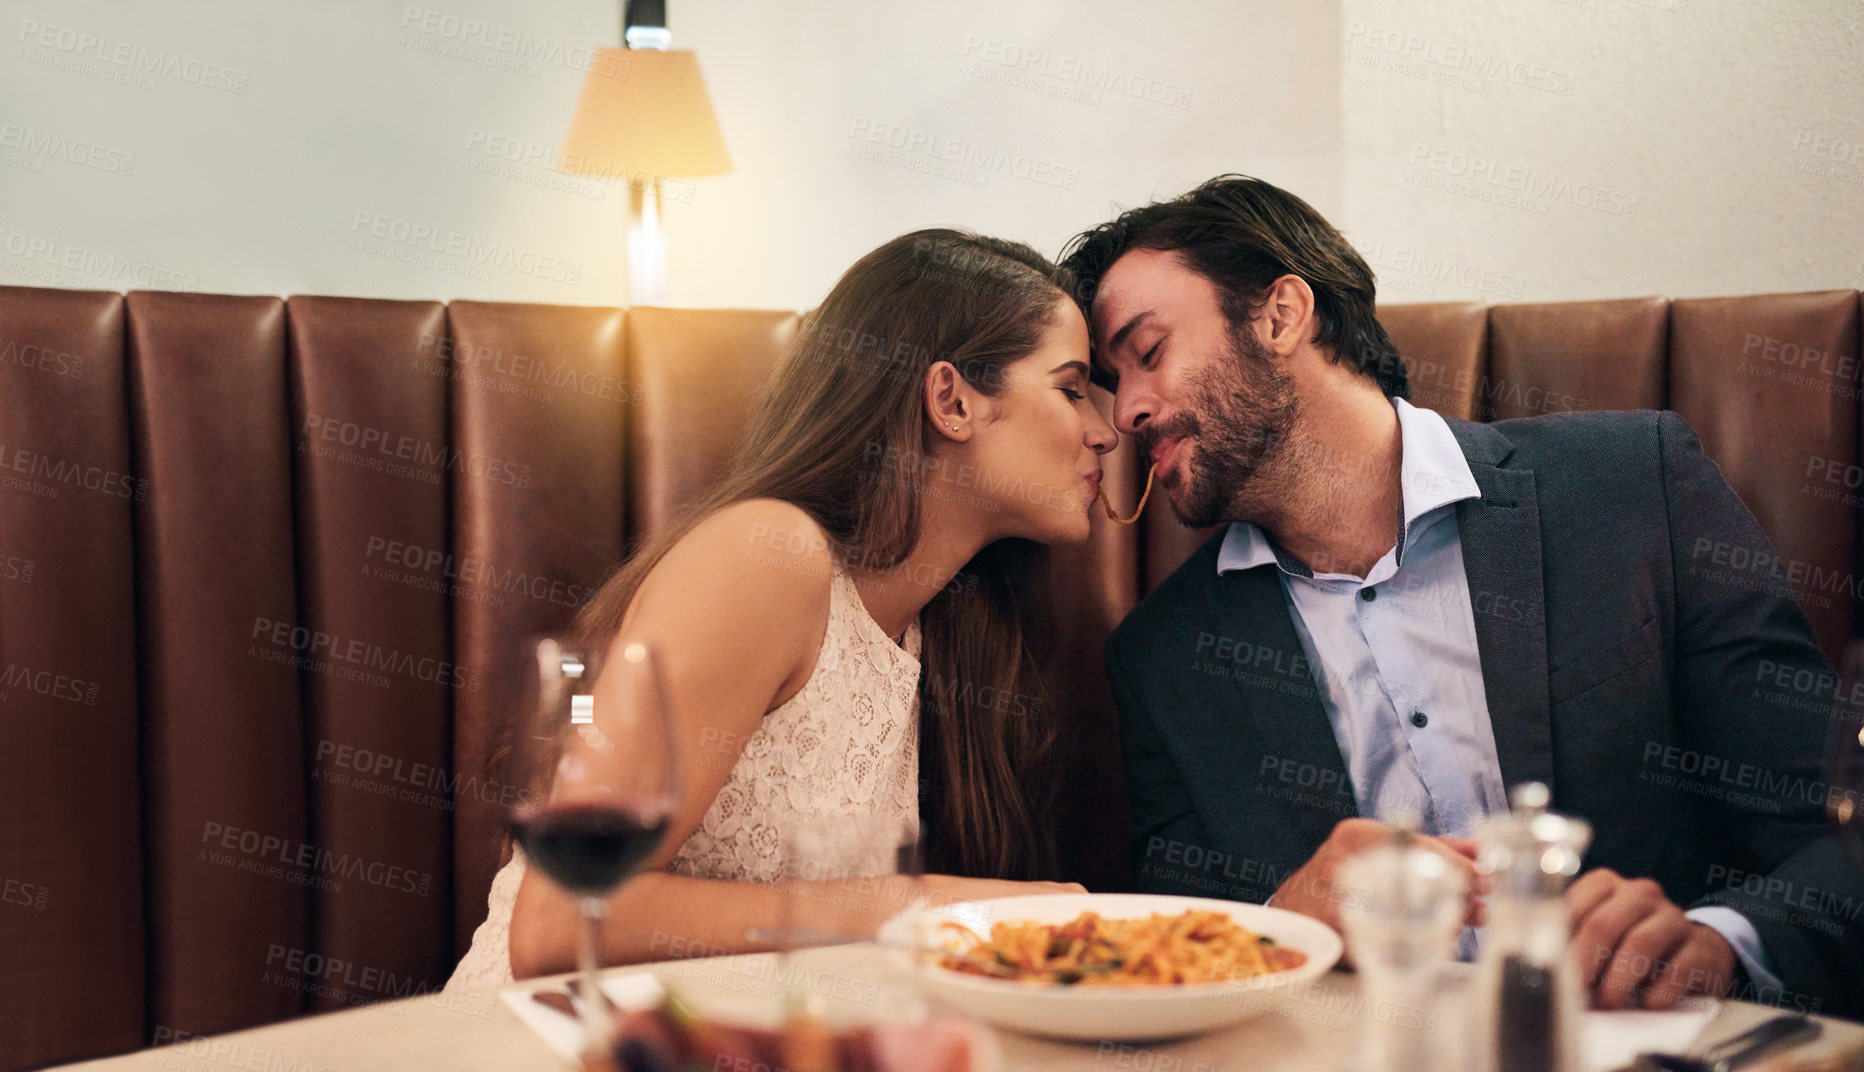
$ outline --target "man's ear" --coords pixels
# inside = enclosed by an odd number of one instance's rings
[[[1272,282],[1261,307],[1267,318],[1268,344],[1271,351],[1281,356],[1289,355],[1304,342],[1311,341],[1315,334],[1312,324],[1315,309],[1313,292],[1307,283],[1298,276],[1289,273]]]
[[[959,374],[951,362],[941,360],[933,364],[926,373],[924,391],[926,414],[936,430],[949,440],[961,442],[969,438],[974,413],[972,389]]]

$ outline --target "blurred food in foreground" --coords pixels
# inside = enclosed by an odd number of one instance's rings
[[[620,1015],[613,1067],[621,1072],[683,1072],[687,1069],[783,1069],[787,1072],[996,1072],[999,1062],[994,1040],[985,1030],[966,1020],[947,1017],[833,1029],[813,1017],[795,1017],[779,1028],[742,1027],[703,1017],[670,991],[657,1007]]]

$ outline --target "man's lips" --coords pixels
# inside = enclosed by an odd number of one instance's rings
[[[1151,461],[1153,466],[1162,473],[1169,471],[1171,463],[1175,458],[1178,447],[1183,441],[1183,436],[1173,436],[1162,440],[1154,444],[1151,450]]]

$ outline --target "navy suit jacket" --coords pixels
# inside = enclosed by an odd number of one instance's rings
[[[1825,759],[1835,680],[1762,530],[1675,412],[1567,413],[1487,424],[1448,420],[1482,494],[1456,506],[1486,696],[1504,784],[1547,782],[1556,810],[1588,819],[1596,832],[1584,866],[1655,879],[1677,905],[1729,904],[1753,921],[1787,992],[1738,996],[1842,1016],[1864,1013],[1864,879],[1828,826]],[[1357,814],[1354,792],[1272,564],[1217,575],[1218,533],[1141,602],[1109,637],[1105,658],[1120,716],[1127,789],[1136,820],[1132,864],[1141,890],[1263,901],[1312,855],[1339,820]]]

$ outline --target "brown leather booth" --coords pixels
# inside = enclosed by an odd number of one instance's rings
[[[716,475],[751,400],[797,323],[792,313],[104,292],[0,287],[0,1009],[0,1070],[26,1068],[439,988],[485,910],[506,790],[485,776],[491,737],[521,695],[519,637],[564,623],[603,572]],[[1418,402],[1456,416],[1491,419],[1576,409],[1666,407],[1681,411],[1768,531],[1826,650],[1837,659],[1858,627],[1859,293],[1845,291],[1685,301],[1650,299],[1534,305],[1431,304],[1387,307],[1381,314],[1406,358]],[[1098,652],[1107,630],[1198,541],[1157,508],[1134,530],[1097,521],[1092,543],[1054,556],[1055,587],[1066,602],[1061,720],[1067,777],[1057,823],[1069,876],[1106,889],[1127,881],[1117,747]],[[1109,473],[1116,501],[1134,502],[1139,477],[1124,446]]]

